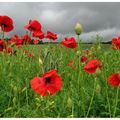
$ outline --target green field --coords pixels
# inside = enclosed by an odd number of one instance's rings
[[[82,45],[78,45],[78,47],[74,49],[70,49],[60,45],[59,43],[54,45],[38,45],[34,46],[24,45],[22,49],[13,48],[17,51],[15,55],[9,55],[4,52],[0,53],[0,113],[0,117],[66,117],[110,117],[120,117],[120,102],[119,87],[113,87],[108,84],[107,79],[110,75],[120,71],[120,51],[114,50],[111,49],[111,45],[100,45],[102,44],[96,45],[92,44],[88,45],[84,44]],[[52,69],[57,69],[58,74],[60,75],[63,81],[62,89],[58,92],[51,96],[42,97],[33,91],[30,86],[30,80],[37,76],[42,76],[42,74]],[[86,55],[84,50],[87,49],[94,55],[92,56],[88,56],[88,60],[95,59],[99,59],[102,63],[102,70],[97,72],[97,77],[93,74],[89,74],[84,71],[84,67],[85,63],[81,63],[80,60],[82,55]],[[67,65],[72,58],[75,62],[76,70]],[[35,55],[33,58],[29,58],[22,50],[27,50]],[[40,63],[39,59],[42,59],[43,64]]]

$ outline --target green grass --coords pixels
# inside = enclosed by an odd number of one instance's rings
[[[4,52],[0,53],[0,117],[76,117],[120,117],[119,112],[120,114],[120,102],[119,87],[112,87],[107,83],[107,79],[110,75],[119,71],[120,69],[120,51],[116,51],[111,49],[111,45],[93,45],[85,45],[79,46],[75,49],[70,49],[62,47],[58,44],[54,45],[23,46],[23,48],[17,51],[17,55],[9,55]],[[46,72],[54,68],[57,69],[59,75],[62,77],[63,83],[62,89],[57,93],[52,96],[46,97],[42,97],[37,94],[31,89],[30,84],[31,79],[37,76],[42,76],[44,72]],[[84,49],[89,49],[95,55],[87,58],[90,60],[95,58],[101,60],[102,64],[102,68],[97,77],[93,74],[88,74],[84,71],[84,67],[85,63],[81,63],[80,60],[81,56],[86,54],[85,53]],[[29,58],[23,53],[23,49],[34,53],[34,58]],[[75,59],[76,69],[71,68],[68,64],[71,59]],[[39,62],[39,56],[43,62],[43,66]]]

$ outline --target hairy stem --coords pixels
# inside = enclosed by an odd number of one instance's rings
[[[86,116],[86,119],[88,117],[91,107],[91,106],[93,102],[94,97],[96,88],[96,77],[94,80],[94,86],[92,95],[89,106]]]
[[[114,117],[115,117],[116,113],[117,106],[119,93],[119,88],[118,86],[116,96],[114,109],[113,116]]]

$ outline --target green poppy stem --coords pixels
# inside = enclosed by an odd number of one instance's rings
[[[107,80],[106,82],[106,92],[105,90],[106,94],[106,97],[108,105],[109,115],[110,113],[110,119],[111,117],[111,108],[110,110],[111,106],[110,108],[110,102],[108,94],[107,84]]]
[[[88,116],[91,108],[91,104],[92,105],[95,94],[96,86],[96,77],[94,80],[94,86],[92,95],[91,99],[88,110],[86,115],[86,119]]]
[[[81,49],[82,45],[81,46],[82,43],[81,42],[80,35],[77,35],[77,42],[80,49]]]
[[[114,109],[113,116],[114,117],[115,117],[117,108],[118,100],[119,93],[119,89],[120,87],[118,87],[117,90],[116,96]]]
[[[4,31],[2,31],[2,39],[4,39]]]

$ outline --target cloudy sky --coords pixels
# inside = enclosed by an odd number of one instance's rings
[[[83,32],[81,35],[81,39],[88,42],[90,41],[94,41],[93,37],[94,38],[96,34],[100,34],[103,38],[104,41],[109,41],[113,38],[111,37],[116,37],[120,36],[120,3],[92,3],[94,2],[85,3],[77,2],[79,3],[67,2],[66,3],[60,2],[40,2],[36,3],[32,2],[21,3],[16,2],[10,3],[4,2],[6,3],[2,2],[0,4],[0,15],[7,15],[11,17],[13,19],[15,28],[12,32],[8,33],[9,37],[15,35],[13,34],[17,34],[20,36],[24,34],[26,30],[25,30],[23,26],[24,26],[28,23],[29,19],[33,19],[39,20],[43,27],[43,31],[45,32],[48,30],[58,34],[59,36],[59,40],[62,40],[65,36],[70,37],[75,35],[74,31],[74,27],[77,22],[79,22],[83,27]]]

